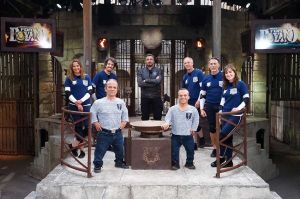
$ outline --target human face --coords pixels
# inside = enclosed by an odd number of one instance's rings
[[[146,66],[151,68],[154,64],[154,58],[151,56],[147,56],[145,62]]]
[[[228,68],[225,72],[225,76],[227,80],[231,83],[234,81],[236,73],[235,75],[235,72],[230,68]]]
[[[118,85],[116,81],[108,81],[108,84],[107,82],[105,90],[107,94],[107,97],[116,97],[118,88]]]
[[[178,93],[178,100],[180,105],[183,105],[188,104],[189,96],[189,92],[186,90],[180,90]]]
[[[109,59],[106,65],[105,70],[108,74],[109,73],[113,70],[114,66],[114,63],[110,60]]]
[[[72,64],[72,68],[74,75],[78,75],[76,76],[80,75],[81,71],[81,68],[78,62],[73,62]]]
[[[189,58],[185,58],[183,63],[185,68],[187,71],[188,72],[189,72],[193,71],[194,67],[193,69],[193,60]]]
[[[210,70],[212,75],[214,75],[218,73],[219,71],[219,66],[220,66],[218,61],[216,59],[213,59],[209,60],[208,66]]]

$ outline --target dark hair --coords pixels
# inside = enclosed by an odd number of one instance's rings
[[[216,60],[220,65],[220,59],[217,57],[212,57],[208,59],[208,63],[210,60]]]
[[[104,68],[105,68],[108,62],[109,61],[113,62],[115,68],[116,67],[117,69],[118,65],[116,59],[112,57],[107,57],[104,62]]]
[[[74,78],[75,74],[74,75],[73,68],[73,63],[77,62],[80,66],[80,70],[81,68],[80,73],[81,79],[85,79],[85,75],[83,67],[79,59],[73,59],[70,65],[69,66],[68,72],[68,76],[73,82]]]
[[[234,80],[233,83],[232,83],[235,88],[237,84],[237,83],[239,80],[239,78],[237,74],[237,71],[233,64],[229,64],[225,66],[223,73],[223,88],[225,89],[227,88],[229,83],[230,83],[229,80],[227,80],[225,75],[228,69],[231,69],[235,74]]]
[[[151,56],[152,58],[153,56],[154,61],[155,60],[155,56],[153,54],[149,53],[147,53],[145,57]]]

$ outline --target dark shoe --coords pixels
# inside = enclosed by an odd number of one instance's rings
[[[80,153],[78,157],[79,158],[84,158],[85,156],[85,152],[81,150],[80,149]]]
[[[171,170],[177,170],[181,168],[177,165],[172,165]]]
[[[224,162],[222,165],[223,168],[227,168],[227,167],[233,167],[233,162],[231,161],[228,162],[226,161],[226,162]],[[226,163],[227,163],[227,164]],[[225,164],[226,164],[226,165]]]
[[[100,173],[101,171],[101,167],[94,167],[94,172],[96,173]]]
[[[217,167],[217,160],[211,163],[211,167]],[[224,158],[220,158],[220,162],[221,166],[223,162],[224,163],[226,159]]]
[[[128,166],[124,163],[123,162],[121,163],[115,163],[115,167],[118,168],[128,169],[130,167]]]
[[[216,157],[216,149],[213,149],[212,153],[211,153],[210,157]]]
[[[194,150],[198,150],[198,147],[196,143],[194,143]]]
[[[67,145],[70,147],[68,148],[72,149],[71,152],[72,152],[73,156],[77,157],[78,156],[77,149],[73,149],[71,148],[73,148],[72,145],[72,144]]]
[[[196,169],[195,165],[192,163],[186,163],[185,166],[186,168],[194,170],[195,169]]]
[[[109,144],[108,151],[113,151],[113,147],[114,146],[110,145]]]
[[[201,137],[199,141],[199,148],[204,148],[205,146],[205,138],[203,137]]]

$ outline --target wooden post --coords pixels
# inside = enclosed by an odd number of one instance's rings
[[[213,57],[217,57],[221,59],[221,0],[213,0],[213,16],[212,14],[213,22],[212,32],[213,38]]]
[[[91,76],[91,66],[92,40],[92,11],[91,0],[83,0],[83,37],[84,41],[83,44],[84,62],[83,64],[85,68],[85,72],[89,75]]]

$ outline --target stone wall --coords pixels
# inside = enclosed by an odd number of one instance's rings
[[[284,142],[295,148],[299,149],[300,147],[300,124],[298,120],[300,115],[300,101],[271,101],[271,132],[272,136],[279,140]]]

